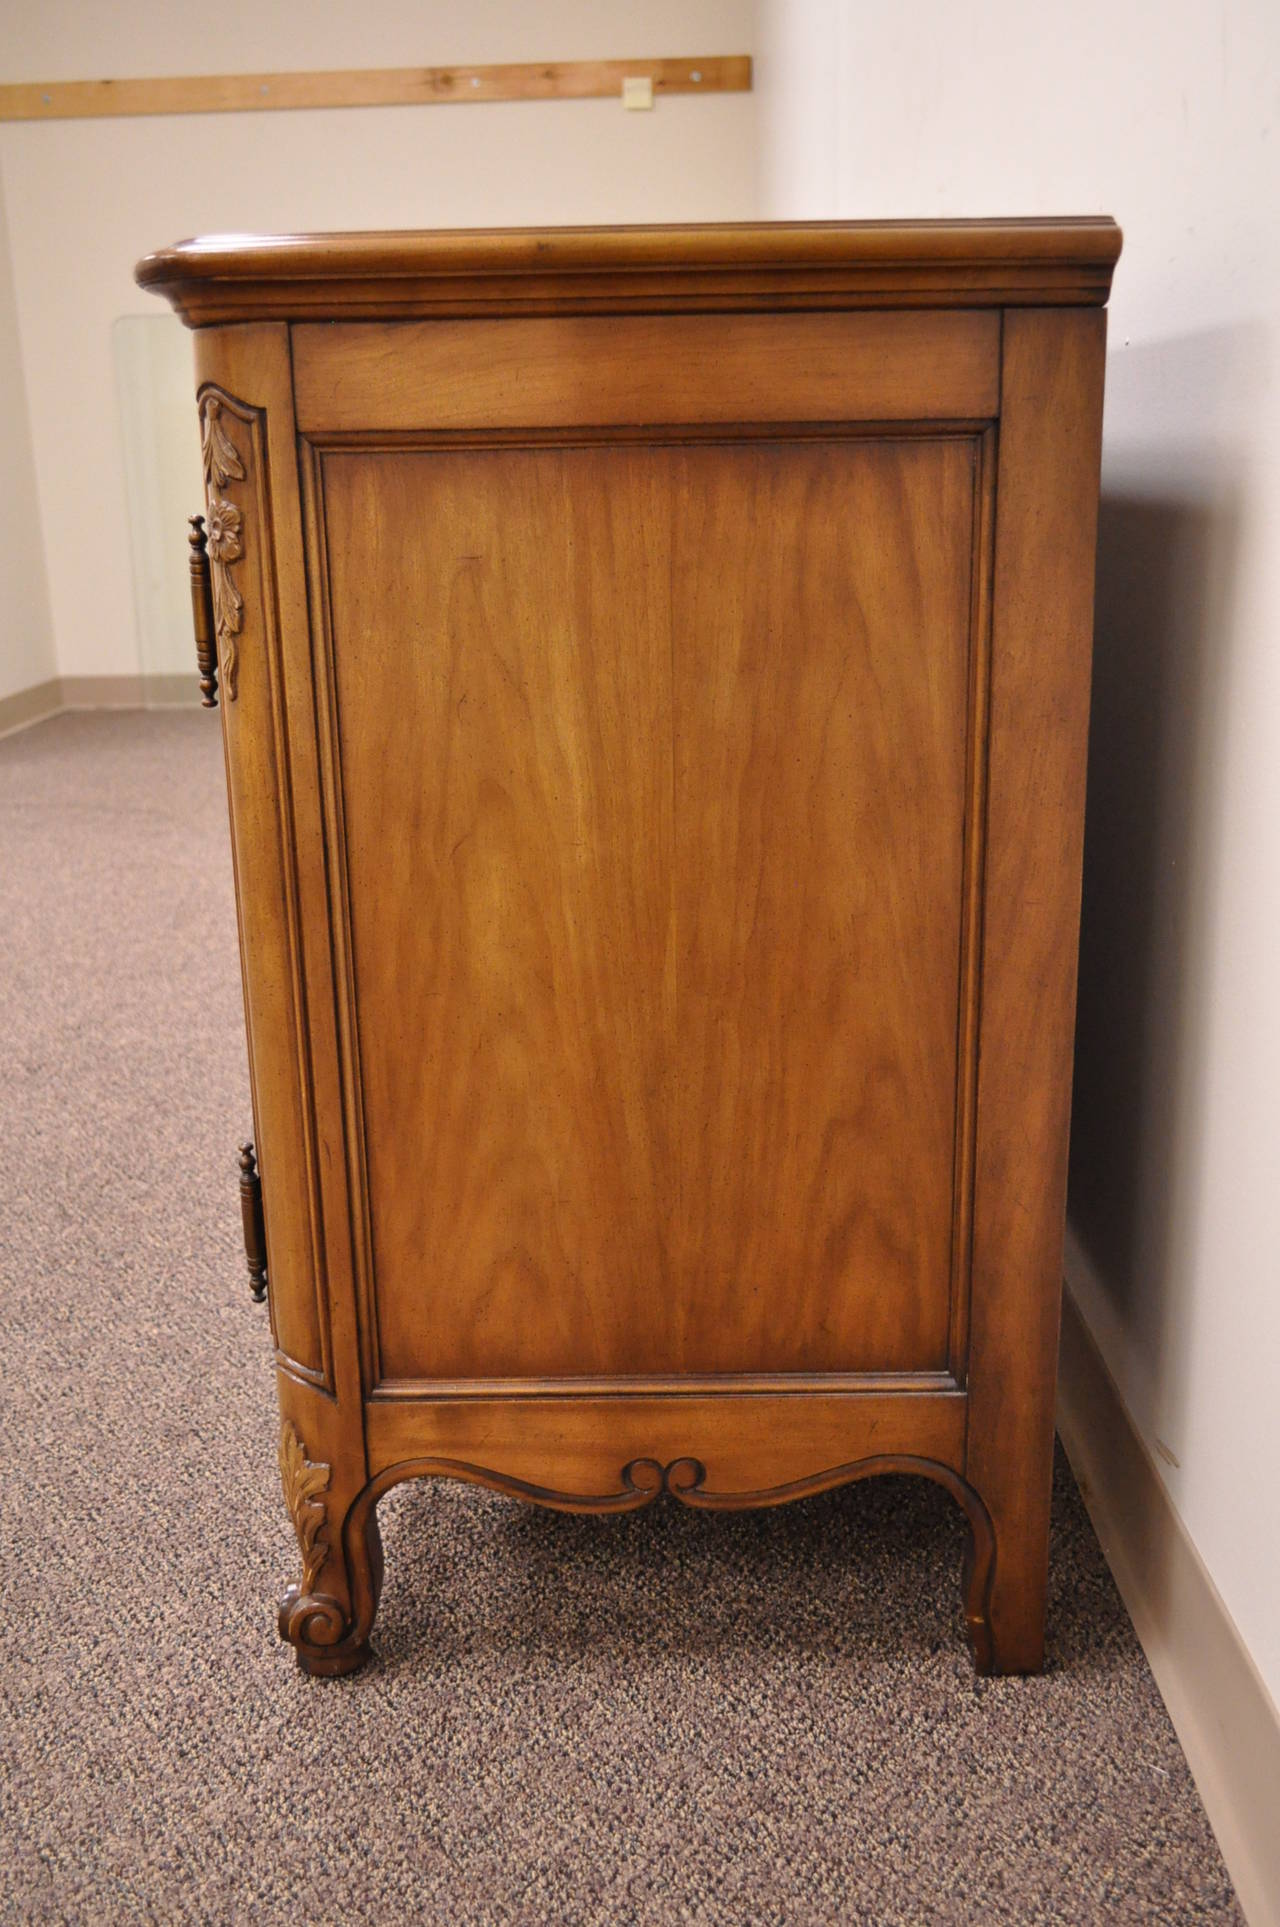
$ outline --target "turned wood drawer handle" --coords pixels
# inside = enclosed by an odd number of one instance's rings
[[[188,539],[190,544],[189,566],[194,634],[202,700],[202,705],[209,708],[217,707],[217,658],[211,576],[204,515],[189,517],[190,531]]]
[[[248,1141],[239,1145],[239,1181],[246,1262],[254,1301],[260,1303],[265,1300],[267,1293],[267,1252],[261,1179],[257,1169],[254,1144]]]

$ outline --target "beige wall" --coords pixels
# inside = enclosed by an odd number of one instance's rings
[[[757,11],[756,45],[762,213],[778,216],[1114,212],[1127,232],[1111,309],[1071,1211],[1089,1261],[1073,1284],[1114,1376],[1163,1471],[1171,1495],[1274,1697],[1280,1700],[1280,1409],[1274,1389],[1280,1342],[1280,468],[1280,251],[1275,240],[1280,194],[1280,11],[1271,0],[1084,0],[1064,13],[998,0],[977,11],[931,0],[855,10],[831,0],[772,0]]]
[[[31,433],[21,359],[14,286],[7,239],[3,186],[0,182],[0,422],[4,423],[3,452],[0,456],[0,700],[53,679],[57,673],[42,534],[37,507]]]
[[[160,312],[132,283],[133,262],[151,248],[202,231],[748,218],[754,207],[753,99],[749,94],[661,100],[651,113],[626,112],[615,102],[556,102],[11,125],[0,126],[0,171],[8,193],[13,274],[60,673],[137,673],[140,663],[111,324],[121,315]],[[751,12],[746,0],[661,0],[604,6],[599,0],[469,0],[468,6],[314,0],[304,9],[274,0],[219,5],[154,0],[123,10],[46,0],[45,6],[9,10],[0,77],[11,80],[130,74],[749,51]],[[172,503],[175,549],[182,558],[189,501]]]

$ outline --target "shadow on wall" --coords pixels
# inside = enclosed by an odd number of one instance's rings
[[[1213,915],[1213,836],[1232,625],[1232,591],[1241,515],[1224,442],[1213,440],[1223,395],[1214,375],[1224,343],[1207,336],[1137,350],[1114,359],[1121,425],[1117,461],[1125,477],[1124,491],[1105,482],[1099,521],[1095,639],[1069,1196],[1072,1224],[1118,1322],[1136,1343],[1151,1390],[1177,1398],[1177,1322],[1191,1286],[1189,1260],[1199,1195],[1197,1150],[1207,1032],[1206,953]],[[1200,448],[1158,440],[1171,392],[1199,430]]]

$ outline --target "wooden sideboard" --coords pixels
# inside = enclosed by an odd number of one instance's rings
[[[308,1672],[345,1673],[366,1659],[381,1577],[376,1501],[408,1477],[454,1477],[568,1511],[629,1512],[666,1493],[695,1508],[772,1505],[880,1472],[920,1473],[947,1489],[969,1521],[963,1609],[978,1666],[1020,1672],[1042,1664],[1107,295],[1120,231],[1093,219],[205,239],[148,256],[137,272],[194,327],[207,503],[191,543],[204,698],[221,701],[261,1192],[247,1147],[241,1169],[252,1274],[267,1279],[281,1413],[280,1466],[302,1558],[279,1622]]]

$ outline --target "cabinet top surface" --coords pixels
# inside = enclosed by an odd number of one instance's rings
[[[1098,305],[1106,302],[1122,233],[1108,216],[1072,219],[734,224],[691,226],[410,231],[271,236],[219,235],[184,241],[143,258],[135,272],[139,284],[165,296],[192,327],[237,321],[452,315],[935,306]]]

